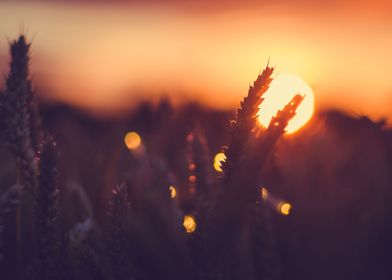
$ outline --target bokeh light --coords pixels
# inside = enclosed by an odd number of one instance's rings
[[[196,229],[197,226],[196,221],[194,217],[190,215],[186,215],[184,216],[183,225],[187,233],[193,233]]]
[[[280,202],[277,207],[278,210],[281,214],[286,216],[290,214],[292,207],[293,206],[289,203],[285,202]]]
[[[131,131],[126,134],[124,139],[125,145],[126,145],[128,149],[133,150],[131,149],[136,149],[140,146],[141,142],[141,138],[139,134],[137,132]]]
[[[188,179],[190,183],[195,183],[197,179],[196,176],[192,175],[191,176],[190,175]]]
[[[194,141],[194,135],[191,133],[189,133],[186,138],[187,142],[189,142],[190,143]]]
[[[188,167],[189,171],[194,171],[196,169],[196,165],[193,163],[191,163],[191,165],[190,163]]]
[[[261,196],[263,200],[266,200],[267,199],[269,194],[267,189],[263,187],[261,189]]]
[[[169,188],[170,196],[172,199],[176,197],[177,193],[176,188],[174,186],[170,186]]]
[[[226,155],[222,152],[220,152],[215,155],[214,160],[213,166],[216,171],[219,172],[223,172],[222,166],[222,162],[225,162],[226,160]]]

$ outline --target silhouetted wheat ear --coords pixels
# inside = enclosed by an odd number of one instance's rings
[[[38,183],[36,191],[34,193],[34,229],[37,255],[33,262],[33,274],[35,278],[54,279],[60,279],[58,275],[63,275],[64,271],[60,260],[61,256],[60,248],[63,244],[63,238],[59,235],[59,231],[58,221],[60,213],[59,206],[60,189],[59,178],[59,173],[57,168],[58,154],[56,143],[52,136],[47,136],[41,144],[37,156],[37,173]]]
[[[226,161],[221,165],[224,172],[224,184],[227,184],[231,177],[231,174],[238,165],[242,154],[247,144],[247,142],[255,127],[258,115],[259,107],[263,100],[262,96],[267,91],[272,80],[271,76],[275,68],[269,67],[268,65],[257,78],[253,85],[249,87],[248,94],[240,104],[240,107],[237,111],[236,120],[232,121],[230,131],[230,138],[228,147],[225,151]]]
[[[40,141],[43,139],[41,124],[41,120],[39,114],[39,110],[37,102],[35,100],[35,95],[32,84],[31,80],[29,79],[30,53],[30,48],[31,44],[26,42],[26,38],[22,34],[19,38],[11,43],[10,50],[12,59],[10,65],[10,70],[7,76],[6,81],[6,85],[9,90],[17,90],[19,84],[25,82],[26,84],[26,100],[28,107],[30,118],[30,136],[31,140],[34,150],[38,150]]]
[[[267,66],[263,71],[257,78],[253,85],[249,87],[248,95],[244,99],[240,104],[240,107],[237,112],[237,118],[236,122],[238,127],[249,132],[252,131],[256,123],[259,110],[259,106],[260,106],[264,99],[262,97],[268,89],[270,84],[272,80],[271,76],[274,70],[274,68]]]
[[[16,40],[11,42],[10,47],[10,51],[12,59],[10,64],[10,68],[9,73],[6,80],[6,85],[7,89],[11,90],[15,90],[18,88],[20,81],[28,81],[30,59],[29,50],[31,45],[27,43],[24,35],[22,35]],[[31,87],[31,84],[28,85]]]
[[[264,165],[268,160],[273,152],[276,142],[284,133],[289,121],[296,115],[296,110],[301,103],[304,97],[298,94],[293,97],[293,98],[283,109],[278,111],[276,115],[272,118],[268,128],[250,143],[250,147],[244,154],[244,158],[246,158],[242,167],[247,176],[254,179],[242,184],[250,187],[246,190],[250,191],[249,195],[255,199],[258,194],[258,185],[253,184],[260,184],[259,180],[257,180]]]
[[[254,130],[257,119],[258,107],[262,100],[261,94],[266,91],[271,80],[272,69],[267,68],[264,74],[260,75],[256,84],[260,85],[259,98],[256,98],[252,88],[250,90],[250,97],[242,102],[237,118],[237,122],[234,122],[229,146],[226,152],[227,160],[224,171],[223,191],[212,214],[213,219],[212,238],[218,245],[215,258],[217,266],[221,266],[221,270],[226,272],[228,278],[244,275],[253,277],[256,270],[261,279],[280,279],[279,262],[273,236],[271,236],[271,221],[265,217],[265,207],[261,208],[255,202],[260,199],[261,171],[273,152],[276,142],[282,135],[288,123],[295,116],[295,111],[303,99],[300,95],[295,96],[272,120],[267,130],[257,136]],[[240,251],[230,249],[232,244],[241,242],[241,246],[246,249]],[[260,262],[263,267],[263,271],[259,270]],[[222,231],[227,233],[223,236],[219,235]],[[244,239],[244,234],[250,236]]]
[[[278,134],[280,135],[284,133],[289,121],[296,115],[296,111],[298,107],[301,103],[303,101],[304,97],[299,94],[296,94],[292,99],[282,110],[279,110],[277,114],[272,118],[267,130],[270,133]]]
[[[38,188],[36,194],[36,202],[35,204],[37,229],[39,236],[49,235],[54,234],[54,226],[56,225],[59,215],[59,198],[60,194],[59,173],[57,167],[58,153],[56,143],[53,137],[49,136],[40,146],[40,149],[37,155],[38,161]],[[50,240],[47,239],[42,241],[47,244]]]
[[[250,197],[257,199],[259,196],[259,204],[253,206],[253,220],[252,229],[254,237],[254,246],[257,248],[254,252],[255,263],[257,263],[256,269],[258,273],[263,273],[267,279],[281,279],[282,273],[280,269],[281,265],[277,251],[276,238],[273,232],[273,226],[270,214],[270,210],[262,199],[260,199],[258,180],[248,181],[247,185],[251,186],[253,193]],[[257,178],[257,174],[259,174],[264,165],[268,164],[268,160],[273,153],[276,141],[282,136],[289,122],[296,115],[296,110],[303,100],[303,96],[296,94],[288,104],[273,117],[266,131],[260,135],[260,139],[256,139],[254,147],[250,152],[247,160],[250,164],[246,168],[252,178]]]
[[[267,130],[262,133],[255,139],[254,139],[250,146],[251,148],[245,153],[244,157],[246,157],[244,168],[247,174],[252,178],[254,183],[260,183],[257,179],[262,169],[274,151],[274,147],[276,142],[284,133],[289,121],[296,115],[296,110],[301,103],[304,97],[298,94],[293,97],[293,98],[283,109],[278,111],[276,115],[272,118]],[[256,199],[254,196],[258,195],[258,186],[255,185],[248,190],[254,193],[252,196]],[[251,183],[250,181],[247,185]]]
[[[250,198],[249,192],[254,193],[253,184],[248,184],[256,180],[243,165],[249,165],[247,157],[251,148],[251,144],[256,137],[255,130],[258,115],[259,107],[263,100],[262,96],[267,91],[272,80],[271,76],[274,69],[267,66],[254,83],[249,89],[248,94],[240,104],[240,108],[237,111],[236,119],[231,123],[229,144],[225,152],[227,159],[222,165],[223,172],[222,189],[209,213],[209,247],[211,251],[212,259],[212,272],[213,278],[217,278],[219,274],[225,279],[237,279],[241,275],[245,278],[252,274],[253,267],[252,256],[249,249],[252,244],[244,236],[249,234],[249,223],[251,222],[248,209],[256,201]],[[243,246],[243,251],[238,250],[238,246]],[[242,244],[234,247],[233,244]]]
[[[19,40],[11,42],[10,47],[11,59],[9,72],[6,78],[6,88],[4,93],[0,97],[0,102],[4,119],[3,119],[7,132],[8,140],[8,144],[17,161],[17,184],[21,183],[31,191],[35,190],[37,186],[36,171],[36,165],[34,157],[34,151],[31,142],[31,106],[32,98],[31,83],[28,79],[29,63],[30,60],[29,51],[30,44],[27,44],[24,36],[20,36]]]

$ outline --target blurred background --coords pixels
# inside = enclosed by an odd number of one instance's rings
[[[0,2],[0,15],[2,22],[0,29],[0,73],[5,73],[7,68],[7,41],[23,30],[33,42],[32,72],[41,97],[50,100],[55,100],[100,112],[117,113],[133,106],[136,99],[149,100],[164,95],[170,96],[175,102],[196,101],[215,108],[232,109],[245,93],[254,76],[262,70],[268,59],[277,66],[276,73],[285,72],[293,73],[303,78],[315,90],[318,108],[334,107],[376,118],[388,116],[391,104],[392,82],[389,78],[392,42],[391,34],[392,22],[392,4],[387,0],[365,1],[312,1],[308,0],[256,1],[248,0],[239,2],[230,0],[210,1],[163,1],[159,0],[137,1],[118,0],[109,2],[100,0],[84,1],[4,1]]]

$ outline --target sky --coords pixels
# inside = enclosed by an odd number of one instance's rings
[[[300,76],[314,90],[317,110],[328,108],[344,109],[351,113],[368,115],[374,119],[392,116],[392,68],[392,3],[383,0],[367,1],[360,0],[330,1],[292,0],[268,1],[235,1],[231,0],[209,1],[152,0],[144,1],[62,1],[1,1],[0,6],[0,73],[5,75],[8,65],[8,42],[23,31],[32,42],[32,76],[39,95],[43,98],[52,99],[97,111],[113,111],[127,109],[141,99],[156,99],[160,96],[169,96],[177,102],[196,101],[213,107],[225,109],[235,107],[246,93],[249,86],[268,62],[276,67],[276,73],[291,73]]]

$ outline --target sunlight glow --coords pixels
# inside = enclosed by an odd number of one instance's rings
[[[264,127],[268,127],[272,117],[276,115],[279,110],[284,108],[296,94],[305,95],[304,99],[298,108],[295,115],[286,128],[287,133],[292,133],[296,131],[308,122],[314,112],[314,95],[312,89],[299,77],[291,74],[281,73],[276,76],[271,83],[270,87],[263,97],[265,98],[260,107],[259,112],[259,121]]]
[[[126,145],[128,149],[133,150],[131,149],[136,149],[140,146],[141,142],[141,138],[137,132],[132,131],[127,133],[124,139],[125,145]]]
[[[223,164],[221,163],[226,161],[226,156],[223,152],[219,152],[221,153],[216,154],[214,158],[214,161],[213,166],[215,170],[219,172],[223,172],[222,167],[221,169],[222,165]]]
[[[277,209],[281,214],[286,216],[289,215],[292,208],[292,205],[290,203],[284,202],[280,202],[277,207]]]
[[[196,229],[197,225],[194,217],[189,215],[185,215],[187,216],[184,216],[183,225],[187,233],[193,233]]]
[[[176,197],[177,193],[175,187],[174,186],[170,186],[169,188],[170,194],[170,196],[172,199]]]

